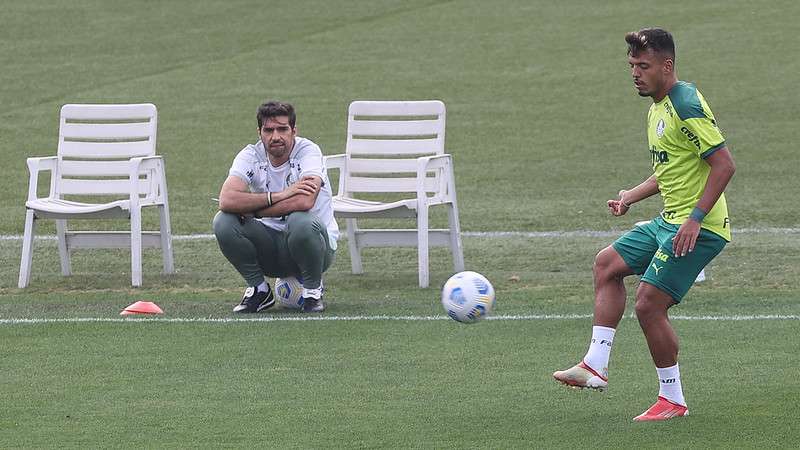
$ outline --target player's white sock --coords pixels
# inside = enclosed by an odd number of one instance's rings
[[[687,406],[683,395],[678,364],[665,368],[656,368],[658,375],[660,388],[659,391],[659,396],[663,397],[672,402],[680,405]]]
[[[303,288],[302,295],[302,297],[307,298],[313,298],[318,300],[321,299],[322,295],[322,287],[315,289],[309,289]]]
[[[608,363],[616,329],[602,326],[593,326],[592,338],[586,355],[582,361],[605,378],[608,378]]]
[[[262,281],[262,283],[257,286],[256,287],[256,291],[267,292],[269,288],[268,287],[266,281]]]

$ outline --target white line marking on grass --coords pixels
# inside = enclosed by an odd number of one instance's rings
[[[0,319],[0,325],[28,325],[63,323],[141,323],[145,322],[172,323],[224,323],[283,322],[342,321],[400,321],[413,322],[436,321],[447,321],[452,319],[444,315],[434,316],[421,316],[357,315],[355,316],[274,316],[231,318],[188,318],[150,317],[106,318],[99,317],[91,318],[14,318]],[[771,320],[800,320],[800,315],[728,315],[714,316],[710,315],[696,316],[683,316],[679,315],[670,317],[674,320],[703,321],[742,321]],[[543,315],[504,315],[490,316],[485,320],[494,321],[519,321],[587,319],[593,316],[589,314],[545,314]]]
[[[614,237],[625,233],[628,229],[621,230],[563,230],[526,232],[520,231],[509,231],[461,232],[462,236],[471,237],[483,237],[490,238],[513,237],[546,238],[599,237]],[[747,228],[735,229],[731,232],[735,235],[738,234],[800,234],[800,228],[785,228],[767,227],[765,228]]]
[[[800,315],[743,315],[721,316],[713,316],[709,315],[697,316],[687,316],[677,315],[675,316],[670,316],[670,319],[675,320],[702,321],[744,321],[767,320],[800,320]]]
[[[463,237],[502,238],[513,237],[538,238],[562,238],[585,237],[611,237],[623,234],[626,230],[556,230],[552,231],[534,231],[530,232],[518,231],[485,231],[463,232],[461,233]],[[786,228],[766,227],[764,228],[750,228],[734,229],[732,234],[800,234],[800,228]],[[188,235],[174,235],[172,240],[182,241],[211,240],[215,238],[213,234],[190,234]],[[17,241],[22,239],[22,235],[0,235],[0,241]],[[40,236],[35,236],[35,240],[54,240],[57,238],[53,235],[44,235]],[[346,235],[342,235],[341,239],[346,239]]]

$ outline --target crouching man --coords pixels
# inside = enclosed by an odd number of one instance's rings
[[[243,277],[248,286],[241,301],[232,311],[239,313],[256,313],[273,306],[276,300],[265,278],[294,276],[302,280],[303,312],[320,312],[324,311],[322,276],[333,262],[339,231],[333,215],[331,190],[321,150],[313,141],[297,136],[295,111],[291,104],[271,101],[261,105],[257,111],[259,141],[241,150],[235,158],[219,195],[219,211],[213,219],[213,230],[222,253]]]

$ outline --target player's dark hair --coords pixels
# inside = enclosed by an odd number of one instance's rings
[[[635,32],[630,32],[625,35],[625,40],[628,45],[627,55],[636,57],[641,53],[649,49],[663,57],[670,57],[674,64],[675,56],[675,47],[672,35],[666,30],[659,28],[645,28]]]
[[[269,101],[259,106],[257,113],[257,120],[259,129],[261,129],[264,121],[269,118],[285,116],[289,117],[289,123],[291,128],[295,129],[296,117],[294,107],[289,103],[277,101]]]

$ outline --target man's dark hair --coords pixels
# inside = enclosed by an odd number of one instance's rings
[[[625,35],[625,40],[628,45],[628,55],[636,57],[641,53],[650,49],[655,53],[663,57],[670,57],[674,64],[675,56],[675,47],[672,35],[666,30],[659,28],[645,28],[635,32],[630,32]]]
[[[289,124],[294,130],[296,121],[296,116],[294,108],[291,104],[285,102],[275,101],[269,101],[259,106],[257,113],[257,119],[259,130],[261,128],[265,119],[283,116],[287,116],[289,119]]]

